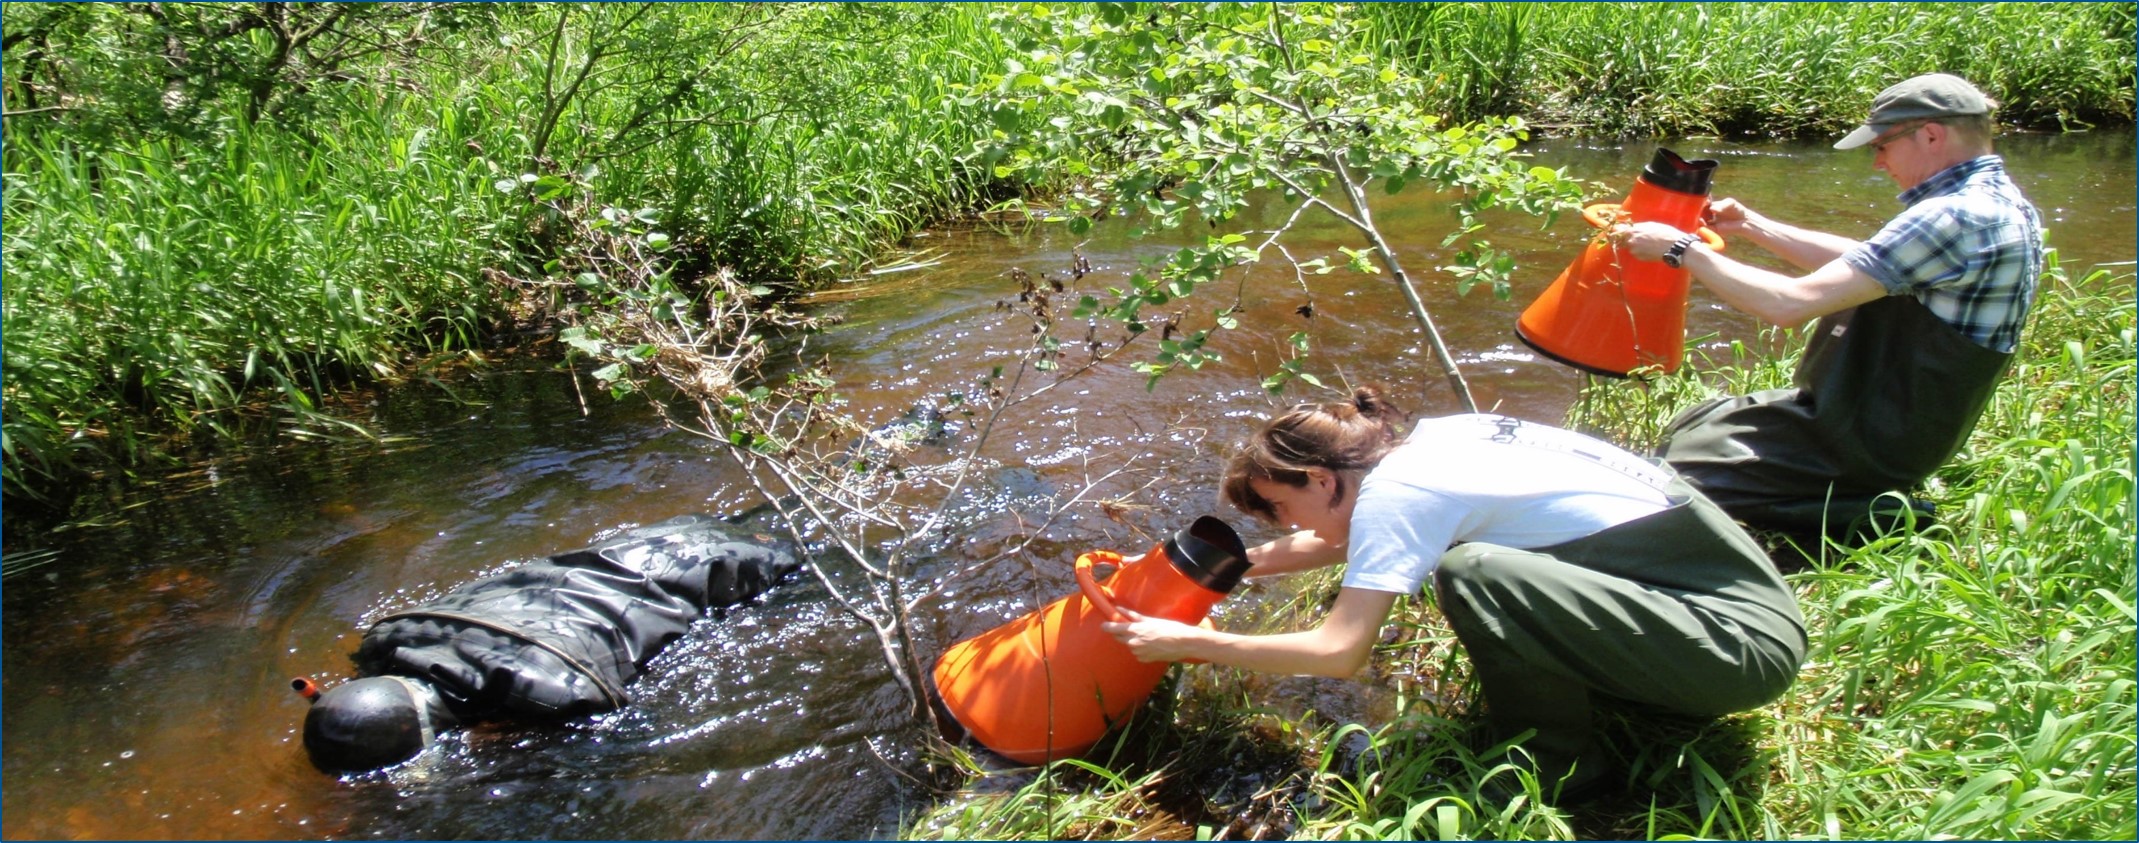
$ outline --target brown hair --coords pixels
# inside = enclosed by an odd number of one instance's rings
[[[1252,488],[1251,481],[1266,480],[1292,486],[1307,486],[1309,468],[1321,468],[1337,475],[1337,487],[1330,504],[1340,504],[1350,492],[1347,472],[1363,472],[1373,467],[1400,442],[1399,430],[1408,417],[1387,401],[1378,385],[1356,387],[1349,401],[1297,405],[1256,432],[1230,461],[1223,483],[1223,496],[1235,507],[1267,523],[1276,523],[1274,506]]]

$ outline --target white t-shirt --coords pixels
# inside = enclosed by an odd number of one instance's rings
[[[1673,504],[1664,490],[1672,476],[1667,469],[1608,443],[1561,429],[1501,416],[1480,414],[1425,420],[1363,480],[1351,519],[1344,586],[1407,594],[1420,590],[1442,556],[1456,542],[1479,541],[1527,549],[1544,547],[1597,533],[1606,528],[1661,511]]]

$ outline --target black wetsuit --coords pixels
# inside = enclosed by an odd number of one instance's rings
[[[429,681],[456,719],[465,722],[500,718],[557,719],[612,710],[630,702],[627,687],[649,661],[711,608],[731,606],[758,596],[799,565],[794,553],[764,536],[748,536],[707,515],[688,515],[626,532],[596,546],[565,553],[462,585],[441,597],[382,618],[365,636],[354,658],[362,675],[400,675]]]

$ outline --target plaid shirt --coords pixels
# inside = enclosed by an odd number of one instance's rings
[[[2009,354],[2016,346],[2042,270],[2043,244],[2039,214],[2010,179],[1999,156],[1986,155],[1945,169],[1898,196],[1909,207],[1872,237],[1842,255],[1848,265],[1878,281],[1892,295],[1912,295],[1942,320],[1983,347]]]

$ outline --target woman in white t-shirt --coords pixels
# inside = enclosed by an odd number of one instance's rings
[[[1252,578],[1347,564],[1341,590],[1321,627],[1301,632],[1243,636],[1135,614],[1105,627],[1145,662],[1193,659],[1264,672],[1345,677],[1364,667],[1397,598],[1433,583],[1438,605],[1464,645],[1480,678],[1487,714],[1504,739],[1537,730],[1524,744],[1547,794],[1600,783],[1603,762],[1591,739],[1591,695],[1615,697],[1686,715],[1711,716],[1754,708],[1778,697],[1794,680],[1805,650],[1805,635],[1792,593],[1756,542],[1709,501],[1665,469],[1607,443],[1560,429],[1496,415],[1463,415],[1423,421],[1399,441],[1403,417],[1374,387],[1361,387],[1351,401],[1295,408],[1258,431],[1231,463],[1223,486],[1226,499],[1248,514],[1298,532],[1249,550]]]

